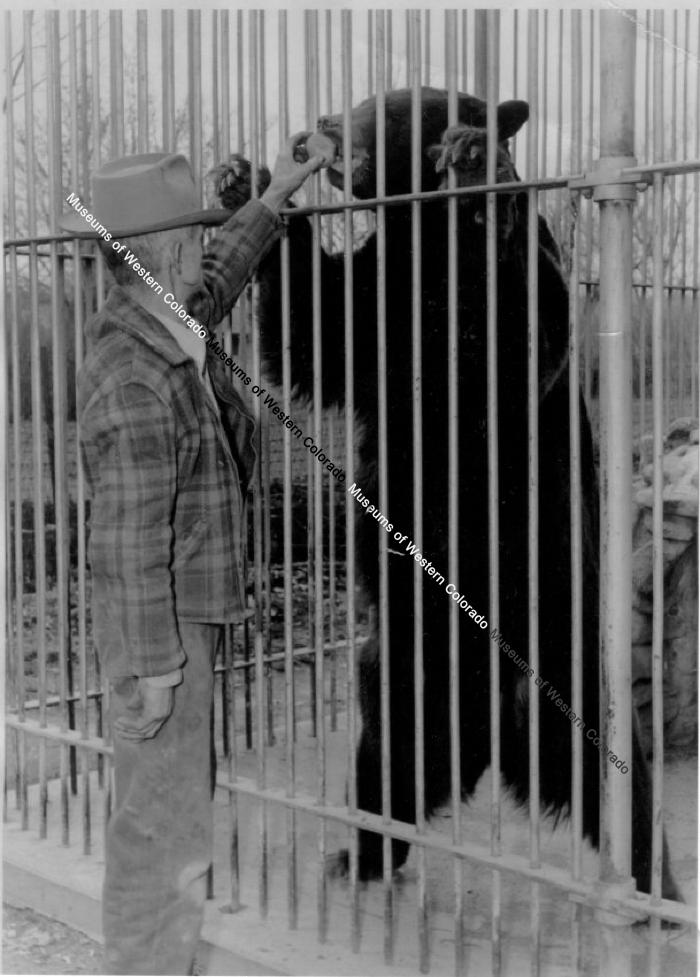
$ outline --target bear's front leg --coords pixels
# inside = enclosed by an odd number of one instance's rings
[[[230,155],[228,160],[221,163],[209,172],[208,179],[211,188],[221,206],[236,213],[252,196],[252,164],[240,154],[235,153]],[[257,168],[257,197],[261,196],[270,184],[271,178],[270,172],[264,165]]]

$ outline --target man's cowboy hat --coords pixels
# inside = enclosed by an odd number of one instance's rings
[[[92,203],[86,208],[93,219],[90,223],[77,211],[63,215],[59,222],[62,228],[77,236],[95,238],[102,236],[97,225],[101,225],[115,238],[149,233],[194,224],[221,224],[232,216],[229,210],[217,209],[201,209],[201,201],[187,160],[180,154],[149,153],[120,158],[104,165],[94,175],[92,181]]]

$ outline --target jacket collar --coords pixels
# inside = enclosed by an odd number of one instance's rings
[[[178,366],[191,359],[174,337],[160,321],[142,305],[136,301],[127,289],[115,284],[110,288],[105,302],[90,326],[91,338],[94,341],[104,335],[109,328],[116,328],[145,344],[172,366]]]

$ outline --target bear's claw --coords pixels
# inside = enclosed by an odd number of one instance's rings
[[[212,182],[214,195],[218,198],[218,203],[225,208],[234,211],[240,209],[251,197],[251,163],[240,154],[236,153],[230,155],[229,159],[213,169],[208,175]],[[267,189],[271,178],[269,170],[263,166],[259,166],[257,174],[257,189],[259,197]]]

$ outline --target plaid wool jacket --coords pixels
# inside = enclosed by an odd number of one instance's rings
[[[216,355],[208,353],[207,362],[219,410],[218,415],[194,363],[160,321],[133,299],[126,289],[114,285],[100,311],[87,323],[89,349],[78,382],[81,454],[91,502],[89,553],[93,586],[93,632],[104,670],[109,677],[162,675],[181,666],[186,658],[178,630],[178,621],[225,622],[239,619],[245,600],[241,568],[244,499],[255,461],[253,418],[232,385],[229,371]],[[206,328],[219,322],[234,304],[256,265],[276,237],[281,222],[264,204],[252,199],[220,229],[203,258],[203,286],[187,300],[193,316]]]

